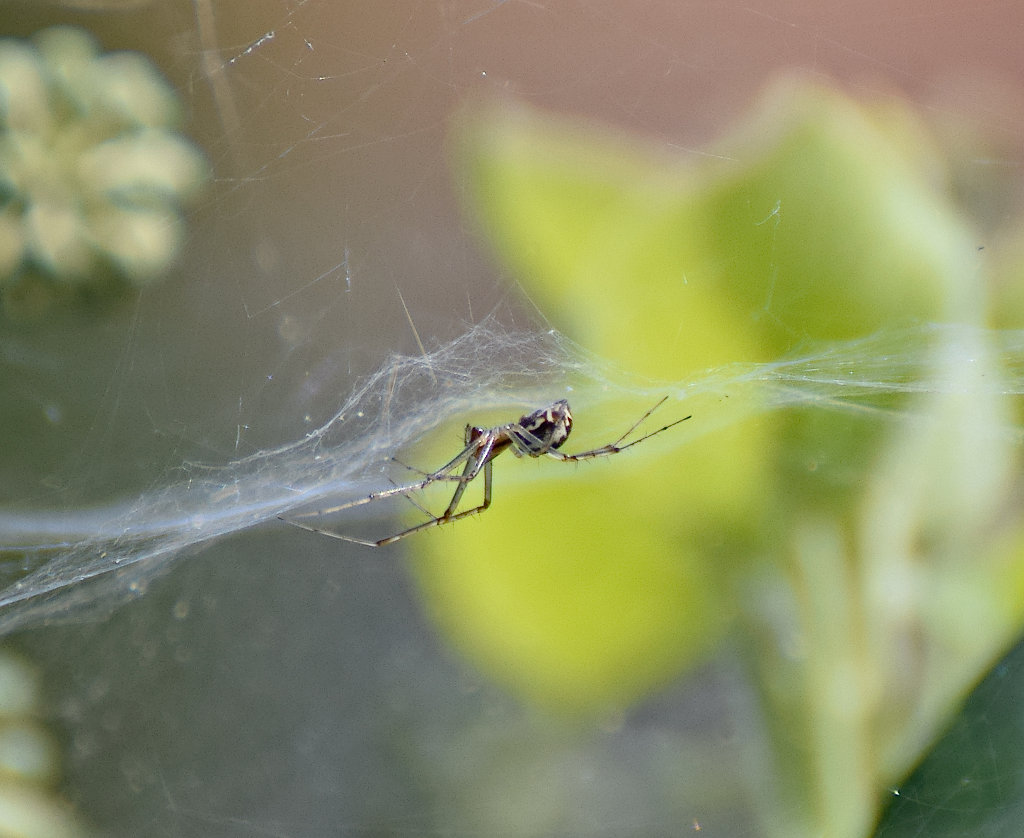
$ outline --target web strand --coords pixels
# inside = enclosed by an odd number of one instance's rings
[[[991,384],[1002,396],[1024,394],[1024,333],[934,325],[876,335],[762,364],[735,365],[680,382],[636,382],[609,364],[588,356],[557,332],[512,331],[489,319],[433,352],[415,356],[394,356],[361,384],[327,422],[290,443],[217,466],[187,462],[166,484],[117,505],[59,513],[40,511],[0,513],[0,633],[72,612],[77,606],[112,602],[141,593],[148,581],[167,569],[175,558],[298,509],[335,505],[386,488],[395,455],[452,421],[499,411],[507,415],[571,390],[577,410],[599,416],[601,401],[626,398],[644,400],[669,393],[666,408],[694,414],[686,435],[663,435],[663,446],[698,444],[704,434],[755,413],[795,407],[893,414],[912,409],[912,403],[893,398],[956,389],[958,383],[926,375],[927,352],[938,341],[955,346],[958,331],[982,336],[995,346],[1007,375]],[[711,408],[715,399],[753,393],[755,398],[733,400],[748,407],[725,416]]]

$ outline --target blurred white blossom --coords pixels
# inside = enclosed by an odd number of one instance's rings
[[[56,794],[54,787],[59,775],[59,750],[55,740],[39,721],[39,687],[35,671],[23,660],[5,652],[0,652],[0,835],[30,838],[82,838],[92,833],[63,799]]]
[[[92,37],[78,28],[56,27],[41,31],[29,40],[0,39],[0,287],[6,295],[40,282],[53,289],[98,286],[116,278],[141,286],[163,275],[179,250],[184,235],[181,206],[200,189],[208,173],[205,159],[195,146],[175,130],[180,114],[175,93],[150,62],[141,54],[125,52],[102,54]]]

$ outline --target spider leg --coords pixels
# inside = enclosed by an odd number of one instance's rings
[[[487,460],[482,467],[484,478],[484,495],[481,504],[473,508],[456,513],[452,513],[466,484],[461,482],[448,509],[441,515],[388,537],[375,541],[366,540],[323,529],[319,529],[301,524],[295,525],[315,533],[341,540],[370,547],[379,547],[396,542],[418,532],[451,523],[455,521],[481,513],[491,505],[492,469],[492,460]]]
[[[513,452],[516,457],[521,458],[525,456],[536,457],[548,452],[550,445],[529,431],[521,427],[516,429],[515,433],[509,433],[507,436]]]
[[[465,435],[466,446],[457,456],[434,472],[426,472],[406,464],[393,457],[392,461],[411,471],[421,475],[425,478],[420,484],[412,484],[411,491],[425,488],[433,482],[452,481],[467,483],[475,479],[485,460],[495,457],[502,449],[495,449],[496,444],[502,437],[497,433],[499,429],[490,429],[474,439],[472,432],[474,427],[467,425]],[[465,460],[475,460],[477,466],[473,469],[465,469],[459,474],[449,473]]]
[[[394,463],[409,471],[424,477],[429,477],[437,474],[439,472],[428,472],[406,463],[395,457],[391,457],[390,460]]]
[[[613,446],[617,446],[633,433],[644,421],[652,415],[654,411],[667,401],[668,396],[664,396],[641,416],[626,432],[611,444]],[[658,433],[667,428],[663,428],[653,433]],[[648,437],[655,435],[652,433],[647,435]]]
[[[491,505],[492,461],[488,460],[483,466],[484,482],[484,496],[481,504],[473,508],[452,514],[453,510],[465,487],[466,483],[461,483],[456,491],[457,496],[447,510],[439,516],[391,536],[372,542],[355,539],[346,536],[331,534],[339,538],[370,546],[378,547],[393,543],[415,533],[443,525],[481,513]]]
[[[437,470],[431,473],[425,473],[401,463],[400,464],[423,475],[423,479],[413,483],[396,485],[338,505],[294,514],[289,517],[282,515],[276,516],[281,520],[310,531],[318,532],[320,531],[300,523],[301,519],[321,517],[343,511],[400,494],[407,495],[424,489],[435,482],[451,480],[460,481],[472,480],[476,475],[476,471],[467,479],[465,470],[459,476],[448,473],[465,461],[473,459],[475,451],[481,446],[478,440],[466,446],[456,457]]]
[[[301,523],[301,519],[321,517],[364,505],[377,500],[401,494],[406,494],[420,490],[434,482],[434,475],[428,475],[428,479],[416,483],[393,486],[350,501],[330,507],[302,512],[294,513],[287,517],[283,514],[276,516],[281,520],[300,528],[312,531],[319,531]]]
[[[615,453],[623,451],[671,428],[691,418],[693,415],[688,415],[664,426],[624,445],[619,446],[617,443]]]
[[[415,499],[411,493],[403,496],[406,501],[422,513],[427,517],[434,517],[434,514],[422,504]]]
[[[424,488],[431,483],[439,481],[454,481],[467,482],[474,479],[479,470],[479,464],[471,473],[465,468],[461,474],[455,475],[450,473],[464,461],[470,461],[479,460],[479,452],[485,447],[489,450],[494,441],[485,436],[474,440],[470,440],[467,433],[467,441],[463,450],[454,458],[431,474],[426,475],[426,479],[419,488]]]
[[[482,467],[484,471],[484,509],[490,502],[490,486],[492,470],[492,460],[505,449],[495,449],[495,445],[498,440],[498,435],[488,433],[478,441],[479,452],[468,460],[452,498],[446,510],[440,517],[445,520],[461,516],[453,516],[469,483],[476,478]]]
[[[503,449],[495,449],[497,434],[489,433],[472,442],[458,455],[434,473],[428,474],[418,483],[402,485],[379,491],[353,501],[333,507],[300,514],[291,519],[278,516],[283,521],[304,530],[367,546],[383,546],[417,531],[476,514],[489,506],[492,470],[491,462]],[[363,505],[379,499],[402,495],[419,509],[429,515],[425,509],[411,497],[412,493],[423,490],[429,485],[445,480],[457,481],[458,485],[448,506],[440,516],[433,516],[430,520],[398,534],[378,541],[370,541],[334,532],[304,523],[301,518],[315,518]],[[459,513],[455,512],[469,483],[477,477],[482,468],[485,474],[483,503],[479,506]],[[453,475],[448,473],[465,459],[465,465],[461,474]]]
[[[556,451],[548,451],[546,455],[564,462],[585,460],[619,453],[675,426],[691,418],[690,415],[674,421],[623,445],[622,443],[660,406],[668,399],[667,395],[652,407],[622,435],[612,443],[590,450],[573,454],[566,454]]]

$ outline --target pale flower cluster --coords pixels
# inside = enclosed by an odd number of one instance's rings
[[[119,279],[139,286],[160,277],[174,260],[183,239],[182,205],[203,185],[208,169],[204,155],[175,129],[181,113],[175,92],[145,56],[131,52],[102,53],[92,37],[79,28],[55,27],[41,31],[29,40],[0,40],[0,288],[6,297],[33,285],[58,290],[70,287],[95,288]]]

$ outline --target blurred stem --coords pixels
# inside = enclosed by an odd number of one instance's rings
[[[840,529],[835,523],[817,519],[798,528],[795,539],[796,578],[805,648],[805,680],[810,783],[809,796],[814,803],[813,822],[803,834],[844,838],[864,835],[874,818],[876,783],[872,768],[875,762],[869,731],[877,689],[870,675],[874,668],[865,659],[864,612]]]

